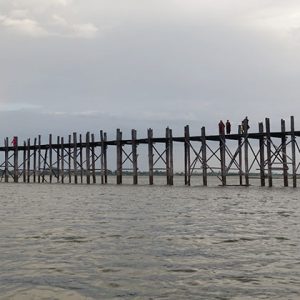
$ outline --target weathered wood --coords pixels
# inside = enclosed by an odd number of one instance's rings
[[[267,149],[267,158],[268,176],[268,183],[269,187],[272,187],[273,183],[272,178],[272,169],[271,152],[271,143],[270,126],[270,119],[268,118],[265,119],[266,131]]]
[[[72,141],[72,137],[70,134],[68,137],[68,173],[69,183],[72,183],[72,171],[71,167],[72,161],[72,156],[71,147]]]
[[[264,151],[265,153],[264,140],[264,135],[263,137],[264,132],[263,123],[260,122],[259,125],[259,132],[261,135],[259,139],[260,163],[260,180],[262,188],[264,185],[265,187],[265,156]]]
[[[282,154],[283,173],[283,178],[284,186],[287,187],[288,185],[288,168],[287,161],[286,144],[286,133],[285,120],[281,119],[281,130],[282,134],[281,138]]]
[[[185,185],[186,185],[190,186],[191,182],[191,171],[190,164],[191,166],[190,159],[190,138],[189,127],[187,124],[184,129],[184,136],[185,140],[184,143],[184,167],[185,181]]]
[[[295,133],[294,120],[294,116],[292,116],[290,117],[291,135],[291,147],[292,155],[291,159],[292,169],[293,188],[297,187],[297,182],[296,165],[296,142]]]
[[[152,185],[153,185],[154,168],[154,164],[153,157],[154,156],[153,151],[153,131],[150,127],[147,132],[148,140],[148,156],[149,174],[149,184]]]
[[[30,183],[31,167],[30,169],[31,158],[30,143],[30,139],[28,139],[27,142],[27,183]]]
[[[168,126],[166,129],[166,133],[165,138],[166,136],[165,143],[165,153],[166,169],[167,185],[170,185],[170,131]]]
[[[95,162],[95,138],[94,134],[91,134],[91,141],[92,141],[91,145],[91,149],[92,163],[92,174],[93,184],[97,183],[96,182],[96,172],[95,167],[96,169]]]
[[[16,135],[14,138],[14,182],[17,183],[19,178],[19,172],[18,167],[19,169],[18,162],[18,138]]]
[[[77,148],[77,133],[75,132],[73,132],[73,165],[74,179],[74,183],[77,184],[78,184],[77,165],[77,155],[78,157]]]
[[[23,146],[23,183],[26,183],[26,177],[27,179],[26,172],[26,165],[27,159],[26,157],[27,153],[27,149],[26,145],[27,147],[26,141],[24,141]]]
[[[38,138],[38,183],[41,183],[41,135],[39,135]]]
[[[109,183],[108,182],[108,170],[107,165],[108,167],[107,162],[107,144],[106,145],[105,143],[104,149],[103,158],[104,156],[104,166],[105,174],[104,178],[105,180],[105,184]],[[106,144],[107,143],[107,133],[105,131],[104,136],[104,140],[105,142]]]
[[[5,181],[6,183],[9,182],[9,171],[8,167],[9,163],[8,161],[9,157],[9,152],[8,148],[9,144],[9,140],[7,136],[5,139]]]
[[[243,184],[243,162],[242,147],[243,143],[242,142],[242,126],[239,126],[238,129],[238,135],[239,133],[238,142],[238,158],[239,178],[239,185],[242,186]]]
[[[64,184],[65,172],[64,168],[65,162],[64,155],[65,157],[64,150],[64,137],[61,137],[60,149],[61,153],[61,183]]]
[[[132,134],[132,156],[133,174],[133,183],[134,185],[138,184],[138,165],[137,161],[138,157],[137,152],[137,142],[136,144],[137,133],[135,129],[132,129],[131,136]]]
[[[116,172],[117,180],[117,184],[122,184],[122,141],[122,133],[119,128],[118,130],[117,128],[116,139],[116,152],[117,158],[116,156],[117,166]]]
[[[61,137],[57,136],[57,146],[56,150],[57,154],[57,165],[56,163],[57,167],[57,183],[61,182],[60,181],[60,174],[61,176],[60,172],[61,174],[60,170],[61,172],[60,167],[60,159],[61,161],[60,152],[60,138]]]
[[[202,156],[202,169],[203,185],[206,186],[207,186],[208,183],[207,178],[207,153],[206,136],[205,127],[202,127],[201,130],[201,134],[202,150],[201,148]]]
[[[81,133],[79,137],[80,142],[79,146],[80,148],[80,155],[79,153],[80,157],[79,155],[80,161],[80,173],[81,185],[83,182],[83,148],[82,141],[82,137]]]
[[[172,129],[169,129],[169,185],[173,185],[174,183],[174,169],[173,152],[173,136]]]
[[[36,163],[38,162],[36,162],[37,146],[37,138],[34,138],[34,142],[33,157],[33,182],[36,183],[36,171],[37,173],[36,167]]]
[[[247,126],[244,126],[244,155],[245,173],[245,185],[248,186],[249,186],[249,147],[248,134],[248,130]]]
[[[86,134],[86,183],[89,184],[90,184],[90,134],[88,131]]]
[[[225,186],[226,186],[226,144],[225,135],[226,134],[222,133],[220,135],[220,155],[221,171],[222,185]]]
[[[106,147],[104,139],[104,135],[102,130],[100,130],[100,134],[101,148],[100,167],[101,171],[101,184],[104,184],[105,182],[105,172],[106,174],[105,167],[105,157]]]
[[[52,153],[53,155],[52,146],[52,134],[49,134],[49,183],[52,183],[53,169],[53,164]]]

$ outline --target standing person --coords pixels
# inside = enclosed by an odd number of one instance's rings
[[[224,135],[225,134],[225,130],[223,129],[225,129],[225,125],[221,119],[218,125],[219,131],[220,136],[221,135]]]
[[[242,122],[243,133],[249,132],[248,131],[249,127],[250,129],[249,122],[247,115],[244,120]]]
[[[18,137],[14,136],[11,143],[13,146],[14,148],[17,144],[17,138]]]
[[[226,134],[230,134],[231,132],[231,124],[229,120],[227,120],[226,125]]]

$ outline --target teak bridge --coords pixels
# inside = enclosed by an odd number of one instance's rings
[[[138,184],[138,175],[140,174],[138,166],[138,146],[144,144],[147,148],[149,185],[153,185],[155,175],[159,174],[166,176],[166,185],[173,185],[174,173],[173,158],[174,142],[184,144],[184,181],[185,185],[191,185],[191,177],[197,175],[197,181],[207,187],[210,176],[215,176],[221,185],[228,185],[228,178],[234,176],[237,185],[249,186],[253,173],[260,182],[261,186],[272,186],[274,178],[282,178],[284,187],[290,185],[297,187],[297,174],[300,164],[297,160],[300,150],[296,137],[300,136],[300,131],[295,131],[293,115],[290,119],[290,131],[286,130],[285,120],[281,120],[281,132],[271,132],[269,118],[258,124],[258,132],[254,133],[239,129],[237,134],[206,135],[205,127],[201,127],[201,135],[195,136],[190,136],[189,126],[184,126],[184,137],[173,137],[171,128],[166,128],[166,137],[153,137],[153,129],[148,129],[147,138],[137,139],[137,131],[133,129],[131,139],[122,139],[122,132],[117,128],[116,140],[108,140],[106,133],[101,130],[98,142],[95,135],[87,132],[84,141],[81,134],[73,133],[66,142],[63,137],[58,137],[55,144],[51,133],[47,144],[42,144],[40,135],[33,139],[33,144],[30,139],[20,145],[16,136],[11,144],[8,137],[4,139],[4,147],[0,147],[0,154],[4,161],[0,164],[1,182],[48,183],[77,183],[95,184],[98,177],[101,184],[107,184],[110,173],[108,169],[108,149],[115,148],[116,154],[116,168],[115,175],[117,184],[121,184],[124,173],[132,175],[134,184]]]

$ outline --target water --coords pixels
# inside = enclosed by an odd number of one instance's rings
[[[230,187],[204,187],[125,185],[121,186],[51,185],[0,184],[0,299],[300,299],[300,209],[299,190],[290,188]]]

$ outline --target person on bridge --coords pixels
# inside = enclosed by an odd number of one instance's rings
[[[242,127],[243,133],[247,133],[250,127],[249,125],[249,121],[247,115],[244,120],[242,122]]]
[[[226,134],[230,134],[231,132],[231,124],[229,120],[227,120],[226,125]]]
[[[224,135],[225,134],[225,130],[223,129],[225,129],[225,125],[221,119],[218,125],[219,131],[220,136],[221,135]]]
[[[13,147],[16,147],[17,145],[17,138],[18,137],[14,136],[11,143]]]

